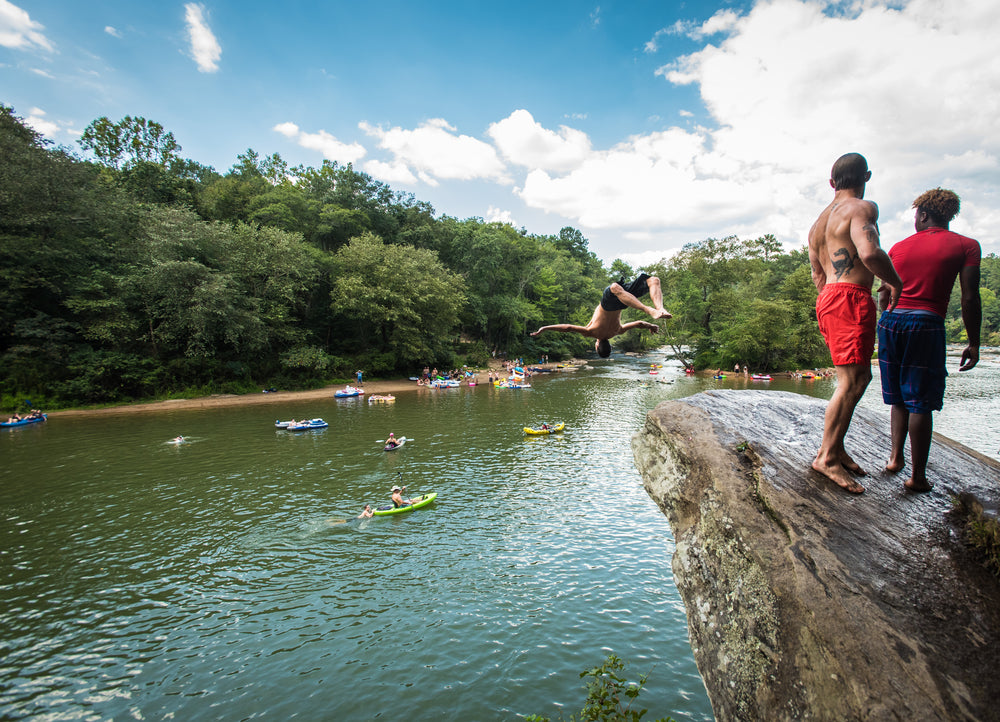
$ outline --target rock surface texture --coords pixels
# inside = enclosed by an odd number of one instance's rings
[[[633,453],[648,492],[668,517],[675,535],[674,577],[686,605],[692,648],[718,720],[1000,720],[1000,581],[984,567],[978,552],[964,545],[953,499],[960,494],[975,496],[994,516],[1000,500],[1000,464],[936,434],[927,473],[934,491],[918,495],[903,490],[910,466],[894,476],[882,472],[889,451],[889,416],[858,409],[847,437],[847,451],[869,472],[864,495],[850,495],[809,467],[822,438],[826,401],[784,392],[720,390],[658,405],[633,439]]]

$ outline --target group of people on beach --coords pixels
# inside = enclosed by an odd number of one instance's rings
[[[823,440],[811,467],[851,493],[863,493],[864,487],[853,478],[867,474],[845,450],[844,441],[857,405],[872,379],[871,360],[877,339],[883,401],[891,406],[890,429],[891,448],[885,471],[894,474],[904,469],[904,448],[909,437],[912,475],[903,483],[909,491],[926,492],[933,488],[925,476],[933,429],[932,413],[942,408],[947,371],[945,317],[956,277],[960,284],[962,317],[968,341],[958,371],[968,371],[978,364],[982,313],[979,291],[981,248],[977,241],[950,231],[948,226],[960,210],[960,199],[953,191],[936,188],[923,193],[913,201],[915,234],[895,244],[888,253],[880,247],[877,204],[863,198],[871,174],[864,156],[849,152],[834,162],[830,182],[835,198],[820,214],[807,235],[812,278],[817,289],[816,314],[820,330],[831,353],[837,385],[825,412]],[[571,332],[594,338],[597,355],[607,359],[611,352],[610,339],[635,327],[658,333],[658,324],[643,320],[621,323],[621,312],[629,307],[643,312],[655,322],[672,317],[663,307],[661,280],[642,272],[636,279],[609,284],[587,325],[559,324],[543,326],[529,335],[536,337],[545,332]],[[878,309],[871,293],[875,276],[880,279]],[[653,306],[639,300],[648,294]]]

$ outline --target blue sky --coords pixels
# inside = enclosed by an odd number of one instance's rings
[[[182,146],[182,155],[226,172],[249,147],[263,155],[277,152],[292,165],[338,160],[431,204],[439,214],[503,221],[542,235],[568,225],[580,229],[606,263],[619,256],[636,265],[668,256],[685,243],[734,234],[747,239],[771,232],[790,248],[803,247],[810,223],[830,199],[829,170],[838,155],[852,150],[866,154],[874,174],[866,196],[879,203],[884,248],[912,233],[912,199],[939,184],[959,192],[964,207],[951,228],[979,239],[986,252],[1000,252],[1000,120],[1000,61],[994,50],[1000,31],[1000,4],[995,0],[818,2],[791,0],[688,2],[397,2],[126,1],[0,0],[0,100],[55,143],[73,147],[85,126],[97,117],[142,116],[162,123]]]

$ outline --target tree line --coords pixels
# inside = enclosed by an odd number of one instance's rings
[[[312,386],[348,377],[358,367],[371,376],[407,375],[424,366],[482,365],[493,353],[560,359],[589,352],[587,340],[572,334],[526,335],[541,325],[565,322],[585,324],[606,284],[637,272],[619,259],[606,268],[577,229],[565,227],[556,235],[537,235],[507,224],[435,215],[433,207],[347,166],[325,160],[320,167],[290,166],[277,154],[262,156],[248,149],[225,174],[180,155],[181,146],[160,124],[141,118],[95,119],[78,141],[91,160],[72,148],[54,147],[6,106],[0,106],[0,406],[10,409],[26,396],[50,408],[156,397]],[[699,367],[746,365],[763,370],[821,365],[830,362],[813,317],[815,296],[805,251],[784,252],[772,236],[749,241],[732,238],[703,240],[644,270],[662,277],[667,307],[675,314],[660,338],[634,332],[615,340],[618,349],[639,351],[665,341],[680,358]],[[993,257],[983,260],[984,331],[997,333],[1000,268]],[[962,331],[957,314],[948,321],[954,336]]]

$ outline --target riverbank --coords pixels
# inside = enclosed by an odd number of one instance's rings
[[[268,404],[285,404],[334,398],[334,393],[344,388],[345,384],[336,384],[316,389],[296,391],[278,391],[267,393],[233,394],[220,394],[189,399],[175,399],[147,402],[138,402],[111,407],[91,409],[72,409],[47,412],[49,418],[116,414],[151,413],[173,410],[205,409]],[[383,395],[415,392],[424,387],[407,378],[366,381],[363,385],[366,396],[377,394]],[[487,369],[476,369],[476,384],[487,384],[489,372],[503,373],[503,361],[492,359]],[[531,368],[542,368],[555,371],[560,366],[569,365],[578,369],[586,365],[586,360],[572,359],[565,362],[551,362],[543,364],[530,364]],[[806,372],[824,376],[833,374],[833,369],[806,370]],[[803,372],[774,372],[770,376],[787,378]],[[700,376],[710,376],[717,373],[709,368],[694,372]],[[723,372],[727,376],[743,376],[743,373]]]
[[[266,393],[236,394],[221,394],[189,399],[173,399],[150,402],[140,402],[96,409],[72,409],[47,412],[49,418],[62,417],[141,413],[177,410],[203,409],[310,401],[332,399],[335,392],[344,388],[345,384],[338,384],[316,389],[297,391],[278,391]],[[366,396],[377,394],[382,395],[414,392],[424,387],[407,378],[366,381],[363,386]],[[475,377],[477,383],[487,384],[489,372],[502,372],[503,364],[499,361],[491,361],[487,369],[477,369]],[[556,369],[561,363],[581,367],[585,361],[574,359],[567,362],[540,364],[531,364],[532,368]]]

